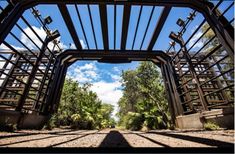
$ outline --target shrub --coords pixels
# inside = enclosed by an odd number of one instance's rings
[[[56,127],[56,119],[54,114],[48,121],[44,127],[44,129],[52,130],[52,129]]]
[[[78,114],[74,114],[71,116],[72,122],[71,127],[75,129],[78,128],[79,128],[81,119],[81,116]]]
[[[208,122],[204,124],[204,129],[207,130],[218,130],[220,128],[216,123],[212,122]]]
[[[0,125],[0,131],[13,132],[17,129],[16,124],[12,124],[8,123],[6,124]]]
[[[11,123],[9,118],[6,118],[4,122],[1,124],[0,125],[0,131],[13,132],[16,130],[17,130],[17,125],[12,123],[12,121]]]
[[[144,120],[144,118],[142,114],[133,112],[128,112],[127,119],[126,128],[132,130],[140,130],[142,127]]]

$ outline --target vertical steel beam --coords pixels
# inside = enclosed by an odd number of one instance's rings
[[[12,76],[13,73],[15,68],[16,68],[16,65],[18,65],[20,57],[20,55],[16,55],[15,61],[16,61],[15,65],[12,65],[10,70],[9,70],[8,74],[4,80],[1,86],[2,87],[6,88],[7,85],[9,81],[11,76]],[[4,93],[4,89],[1,89],[0,92],[0,96],[1,98],[5,97],[2,95],[4,95],[3,91]],[[10,57],[12,57],[11,55]],[[11,60],[10,58],[9,60]],[[0,74],[2,74],[1,72]]]
[[[68,66],[66,65],[68,64],[64,64],[62,68],[62,72],[61,70],[62,73],[60,75],[60,79],[57,83],[58,87],[57,86],[58,90],[56,94],[57,94],[56,96],[58,97],[55,97],[55,101],[53,101],[53,105],[52,103],[50,110],[49,111],[50,114],[52,114],[57,111],[60,101],[61,96],[63,89],[65,79]]]
[[[41,105],[41,111],[43,115],[48,115],[48,113],[49,115],[48,110],[52,103],[53,105],[54,101],[53,103],[54,97],[56,97],[57,84],[60,77],[60,75],[62,68],[60,65],[60,62],[57,58],[56,61],[54,65],[55,65],[54,68],[55,68],[54,72],[55,70],[54,74],[55,73],[51,84],[51,88],[49,89],[48,87],[47,91],[48,89],[48,94],[52,97],[47,97],[45,101],[45,103],[42,107]]]
[[[45,91],[45,95],[43,97],[42,103],[43,101],[43,103],[40,107],[39,111],[42,112],[43,112],[46,105],[47,105],[47,101],[50,97],[49,93],[51,88],[52,88],[54,79],[56,78],[55,73],[56,75],[56,71],[58,67],[56,64],[56,58],[55,61],[53,65],[53,67],[51,71],[50,77],[49,77],[47,86]]]
[[[28,96],[31,85],[32,85],[36,75],[36,73],[43,57],[43,56],[48,44],[48,43],[52,40],[47,37],[46,38],[42,46],[41,52],[39,52],[39,54],[31,71],[31,75],[29,77],[27,81],[26,86],[23,91],[23,93],[19,100],[18,106],[16,107],[16,111],[21,111],[27,97]]]
[[[204,110],[208,110],[207,104],[207,100],[204,98],[204,94],[202,89],[200,85],[200,82],[197,76],[195,69],[191,60],[190,54],[189,56],[186,46],[185,48],[185,46],[183,40],[182,43],[180,43],[182,50],[183,53],[185,58],[188,63],[189,67],[189,70],[196,82],[198,92],[200,100],[201,103]]]
[[[61,60],[63,59],[57,59],[56,64],[55,76],[53,82],[52,81],[52,86],[49,92],[49,96],[47,100],[46,99],[46,103],[43,109],[42,110],[43,114],[46,115],[53,113],[56,109],[56,107],[58,104],[60,99],[63,86],[63,84],[66,74],[67,68],[66,64],[61,64]]]
[[[87,38],[85,32],[82,20],[78,9],[78,7],[75,3],[75,8],[78,18],[79,21],[81,26],[82,30],[85,40],[88,50],[89,48],[90,50]]]
[[[37,32],[35,31],[26,19],[22,16],[23,17],[21,17],[24,22],[36,36],[40,41],[43,45],[44,42]],[[46,47],[49,52],[55,57],[56,56],[52,53],[48,47]]]
[[[161,63],[160,67],[162,74],[162,75],[164,82],[165,90],[167,95],[167,99],[168,103],[171,116],[171,120],[174,125],[175,125],[176,115],[177,115],[176,112],[177,112],[176,108],[174,104],[172,93],[170,93],[171,91],[171,87],[170,87],[168,79],[167,79],[165,70],[164,65],[166,64],[162,63]]]
[[[1,8],[2,12],[0,14],[0,24],[2,22],[4,18],[8,16],[10,14],[14,7],[11,3],[7,3],[9,4],[4,8],[5,9]],[[2,9],[3,9],[3,10],[2,11]]]
[[[131,48],[133,50],[136,38],[137,32],[139,26],[141,14],[142,14],[142,10],[143,6],[140,6],[140,9],[137,21],[137,24],[135,28],[134,37]]]
[[[96,38],[96,34],[95,33],[93,20],[91,14],[90,5],[86,6],[88,7],[88,12],[89,16],[92,29],[93,37],[94,37],[95,45],[96,49],[98,49]]]
[[[164,8],[161,14],[156,26],[154,30],[154,32],[151,38],[151,40],[147,49],[149,51],[151,51],[153,49],[155,42],[156,42],[159,35],[161,31],[168,16],[170,12],[171,8],[172,7],[167,6],[165,7]]]
[[[116,5],[114,5],[114,51],[116,48]]]
[[[218,9],[214,9],[213,10],[214,6],[212,3],[208,3],[206,4],[208,11],[207,9],[207,13],[203,12],[207,21],[216,34],[218,38],[225,48],[232,59],[233,61],[234,59],[234,29],[233,27],[226,18],[222,15],[221,14]],[[208,15],[209,13],[210,15],[210,16]]]
[[[127,5],[129,4],[125,5],[124,6],[124,10],[122,24],[122,29],[121,44],[121,50],[125,50],[126,48],[126,44],[128,31],[130,16],[131,9],[131,5]]]
[[[187,93],[185,95],[186,97],[186,101],[190,101],[192,99],[190,95],[187,91],[189,90],[186,85],[186,84],[183,85],[183,91]],[[182,67],[181,69],[180,66],[180,62],[177,62],[177,66],[179,73],[180,76],[182,76],[182,81],[184,83],[186,82],[185,78],[181,75],[183,75]],[[194,111],[193,103],[192,102],[188,102],[190,103],[188,104],[190,109],[192,110],[190,111]],[[178,59],[179,56],[180,55],[176,56],[176,61],[179,61],[179,57]]]
[[[227,94],[223,89],[221,92],[221,93],[223,97],[223,98],[226,102],[227,104],[229,102],[229,98]],[[220,72],[221,74],[222,72],[222,70],[220,65],[218,64],[220,63],[216,63],[216,59],[213,55],[211,56],[214,62],[215,62],[217,67]],[[223,87],[223,86],[219,78],[217,78],[216,81],[219,89],[222,89]],[[226,81],[228,80],[226,76],[224,75],[222,75],[223,78],[226,83],[226,86],[230,86],[229,85]],[[213,76],[216,76],[216,73],[214,69],[213,68],[212,66],[211,70],[213,74]],[[208,60],[209,65],[211,65],[209,61]]]
[[[45,72],[43,76],[42,81],[38,89],[38,93],[36,97],[36,101],[37,100],[34,104],[33,107],[36,111],[38,108],[38,104],[40,100],[42,93],[43,89],[45,85],[46,80],[48,72],[49,72],[51,65],[53,65],[52,61],[53,63],[53,59],[54,60],[52,55],[51,55],[46,68]],[[45,90],[44,96],[45,95],[47,94]],[[49,84],[46,85],[49,86]]]
[[[106,4],[100,4],[99,7],[100,17],[102,30],[103,44],[104,50],[108,51],[107,50],[109,49],[109,45],[108,32],[107,16],[107,11]]]
[[[13,52],[8,58],[8,59],[4,64],[1,69],[6,69],[9,63],[9,62],[12,58],[14,54]],[[0,77],[2,74],[3,73],[0,73]]]
[[[172,106],[173,111],[174,109],[174,114],[175,118],[177,116],[183,115],[183,110],[180,99],[178,92],[176,88],[176,82],[174,76],[175,73],[174,72],[171,65],[170,61],[168,60],[166,64],[162,65],[162,68],[165,79],[165,83],[167,84],[169,97],[171,98]]]
[[[177,92],[176,82],[177,78],[176,80],[174,69],[173,71],[173,64],[168,61],[168,63],[164,66],[166,67],[167,75],[169,78],[170,83],[172,88],[173,96],[174,94],[175,103],[177,108],[178,114],[177,116],[182,115],[183,115],[183,109],[181,103],[181,102],[178,91]]]
[[[82,50],[82,47],[79,39],[75,28],[72,21],[71,17],[65,4],[59,4],[57,5],[65,22],[66,26],[67,26],[70,34],[73,40],[75,45],[78,50]]]
[[[149,18],[147,26],[145,30],[143,38],[141,43],[140,50],[141,50],[145,39],[147,34],[147,32],[149,28],[150,23],[152,19],[153,13],[156,7],[153,6],[152,10],[151,8],[150,18]]]

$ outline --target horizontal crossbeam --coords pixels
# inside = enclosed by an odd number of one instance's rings
[[[103,60],[103,62],[114,63],[121,63],[124,61],[143,61],[155,59],[158,57],[161,57],[158,59],[162,59],[166,60],[169,58],[170,58],[167,54],[160,50],[151,52],[135,51],[136,52],[130,51],[126,51],[112,50],[108,52],[101,50],[92,50],[87,51],[85,50],[80,51],[74,50],[66,50],[66,51],[59,55],[58,58],[60,58],[61,61],[65,62],[65,61],[69,62],[73,62],[76,60]]]

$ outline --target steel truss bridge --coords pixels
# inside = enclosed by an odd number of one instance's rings
[[[98,0],[94,1],[88,0],[7,0],[0,8],[0,89],[0,107],[1,123],[7,120],[17,123],[19,127],[29,127],[34,126],[41,127],[58,108],[60,97],[67,68],[76,61],[83,60],[95,60],[108,63],[122,63],[134,61],[151,61],[160,67],[163,75],[170,110],[173,119],[179,116],[232,107],[234,102],[234,18],[228,19],[225,14],[234,9],[234,2],[230,2],[225,8],[220,9],[224,1],[211,2],[206,0],[148,0],[144,1],[130,0]],[[44,17],[43,10],[38,10],[40,6],[55,8],[59,11],[58,15],[68,31],[67,36],[73,41],[75,48],[63,49],[57,37],[64,37],[58,30],[50,31],[51,23],[56,22],[51,16]],[[175,13],[179,30],[164,28],[169,22],[169,14],[177,8],[187,8],[191,10],[186,18],[180,18]],[[170,46],[166,49],[154,49],[156,43],[161,42],[160,35],[171,40],[171,42],[162,42]],[[36,20],[45,33],[45,37],[35,29],[31,20]],[[199,15],[202,19],[194,29],[188,29]],[[147,19],[145,29],[139,25],[142,18]],[[81,11],[80,6],[85,6],[87,11],[85,15]],[[94,13],[98,13],[98,19],[99,23],[94,21]],[[130,28],[131,20],[136,22],[135,28]],[[161,11],[158,18],[154,18],[157,9]],[[196,51],[194,47],[203,41],[203,44]],[[148,8],[149,17],[142,17]],[[97,35],[97,27],[100,27],[101,37]],[[22,40],[22,34],[31,44]],[[111,21],[114,31],[109,31]],[[31,115],[36,120],[32,121],[27,115]],[[93,42],[89,42],[90,35],[94,38]],[[86,26],[86,21],[90,21],[90,27]],[[86,46],[82,45],[81,38],[85,41]],[[133,16],[137,6],[138,10],[135,17]],[[150,25],[154,25],[154,29],[150,29]],[[121,26],[116,22],[121,20]],[[16,48],[15,41],[20,47]],[[112,10],[113,17],[109,17]],[[25,32],[26,27],[30,32]],[[127,39],[130,34],[132,38]],[[74,13],[70,13],[73,8]],[[200,34],[196,40],[195,37]],[[142,34],[141,38],[138,33]]]

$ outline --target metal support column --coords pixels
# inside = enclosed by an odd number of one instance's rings
[[[167,64],[162,65],[162,70],[164,71],[162,71],[164,75],[166,80],[165,82],[166,82],[168,86],[167,86],[169,91],[167,92],[169,93],[174,111],[175,117],[181,115],[183,115],[183,110],[178,92],[177,91],[175,82],[174,73],[171,67],[172,67],[169,62],[169,60]]]
[[[52,96],[47,98],[45,106],[43,109],[43,114],[46,115],[53,113],[57,107],[55,106],[58,106],[58,101],[59,103],[61,92],[62,94],[63,83],[66,75],[67,69],[67,68],[66,64],[61,64],[61,60],[63,59],[57,59],[56,64],[55,76],[53,81],[52,86],[49,92],[49,96]]]
[[[169,80],[168,82],[165,72],[166,73],[163,65],[165,64],[161,64],[160,66],[164,82],[165,89],[167,96],[168,106],[169,104],[169,110],[171,114],[171,120],[174,125],[175,125],[176,115],[176,107],[175,107],[172,95],[172,93],[170,93],[171,89],[169,84]]]
[[[53,38],[49,38],[47,36],[42,46],[41,51],[38,56],[32,69],[31,74],[28,79],[27,82],[26,87],[25,87],[22,95],[19,100],[18,106],[16,107],[16,111],[21,111],[27,97],[29,93],[30,88],[33,83],[34,80],[39,66],[44,54],[48,44],[52,39]]]
[[[188,87],[184,83],[186,82],[187,82],[185,78],[183,76],[182,78],[182,82],[184,82],[181,84],[184,84],[182,87],[183,87],[183,90],[185,94],[186,99],[185,103],[187,101],[190,101],[192,99],[191,96],[188,91],[189,91]],[[182,68],[181,70],[180,68],[180,61],[179,63],[180,59],[177,57],[180,55],[176,56],[177,66],[179,73],[180,76],[184,75],[183,74]],[[194,107],[192,102],[188,102],[190,103],[188,104],[190,109],[191,109],[191,111],[195,112]]]
[[[192,62],[191,59],[190,55],[189,55],[186,47],[185,47],[183,39],[181,37],[181,42],[179,43],[182,49],[183,55],[184,53],[185,58],[188,63],[190,72],[192,74],[192,78],[194,78],[196,82],[198,93],[200,100],[204,110],[208,110],[207,104],[208,104],[206,99],[204,97],[203,91],[200,85],[200,82],[198,78]]]

